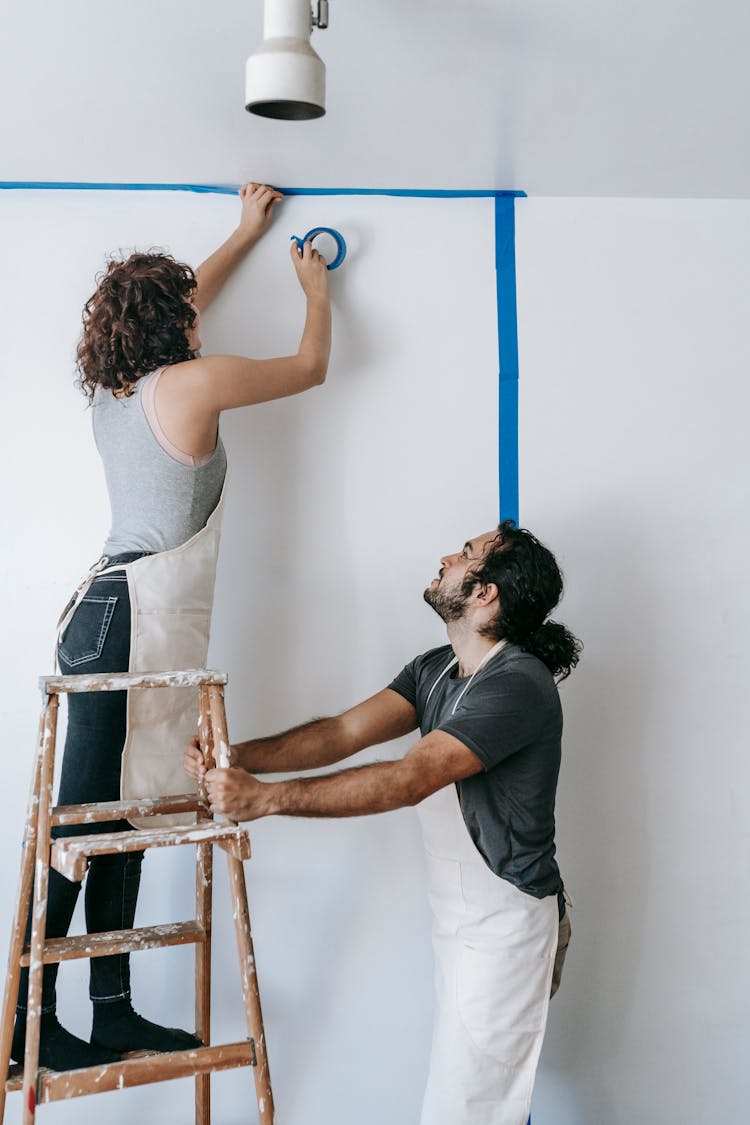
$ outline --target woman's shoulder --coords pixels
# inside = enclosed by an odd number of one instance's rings
[[[164,387],[179,385],[181,394],[193,387],[198,388],[205,383],[210,376],[213,365],[212,361],[221,357],[199,355],[194,358],[163,366],[147,377]]]

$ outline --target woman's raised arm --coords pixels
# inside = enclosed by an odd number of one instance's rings
[[[210,355],[170,366],[164,372],[156,389],[156,407],[161,425],[167,437],[181,450],[195,457],[202,456],[214,449],[219,414],[224,410],[255,404],[296,394],[323,383],[327,372],[331,342],[331,321],[327,265],[308,241],[299,252],[296,242],[292,242],[290,249],[292,260],[307,301],[306,321],[297,353],[289,356],[263,360],[229,355]]]
[[[221,246],[195,270],[197,286],[194,298],[195,305],[202,313],[216,296],[230,275],[267,229],[271,221],[275,206],[282,197],[281,193],[267,186],[250,183],[240,187],[241,215],[237,228]]]

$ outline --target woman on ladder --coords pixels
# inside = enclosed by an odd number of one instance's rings
[[[102,556],[72,599],[62,623],[57,656],[63,674],[164,670],[202,666],[207,650],[226,465],[218,424],[221,411],[300,393],[325,381],[330,351],[330,310],[326,264],[310,244],[290,246],[293,263],[308,305],[305,325],[296,355],[266,360],[224,355],[200,356],[199,316],[268,226],[281,194],[263,185],[247,184],[240,189],[241,217],[234,234],[195,272],[164,253],[136,253],[124,261],[111,261],[86,307],[78,357],[81,386],[92,402],[94,435],[103,464],[112,512],[112,525]],[[195,718],[171,689],[155,692],[71,694],[58,804],[81,804],[184,791],[182,745]],[[93,1020],[90,1044],[74,1036],[59,1023],[56,1013],[56,963],[44,967],[40,1066],[65,1070],[114,1061],[121,1053],[137,1050],[171,1051],[195,1047],[199,1041],[186,1031],[159,1026],[136,1013],[131,1002],[128,954],[91,959],[90,980]],[[85,908],[89,933],[133,928],[143,853],[93,857],[86,877]],[[80,886],[51,869],[46,934],[49,939],[67,934]],[[23,1061],[29,970],[22,972],[11,1057]],[[53,829],[54,836],[129,829],[125,821]]]

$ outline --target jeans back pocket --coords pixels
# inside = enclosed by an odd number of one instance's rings
[[[98,659],[101,655],[118,598],[114,596],[99,597],[88,594],[80,603],[61,640],[58,647],[59,656],[66,665],[73,667]]]

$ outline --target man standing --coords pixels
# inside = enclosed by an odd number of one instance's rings
[[[185,766],[191,777],[205,777],[211,810],[241,821],[272,815],[342,817],[382,812],[418,804],[427,861],[436,966],[437,1004],[429,1075],[420,1125],[526,1125],[551,992],[557,987],[569,931],[554,843],[554,801],[561,754],[562,715],[554,676],[565,678],[577,663],[581,645],[563,625],[546,620],[562,594],[562,578],[553,554],[530,533],[505,520],[498,529],[468,541],[461,552],[445,556],[424,597],[446,623],[450,644],[418,656],[382,691],[338,717],[317,720],[280,735],[233,745],[231,769],[206,769],[196,741],[186,749]],[[251,775],[317,769],[414,730],[418,725],[423,736],[404,757],[322,776],[267,783]]]

